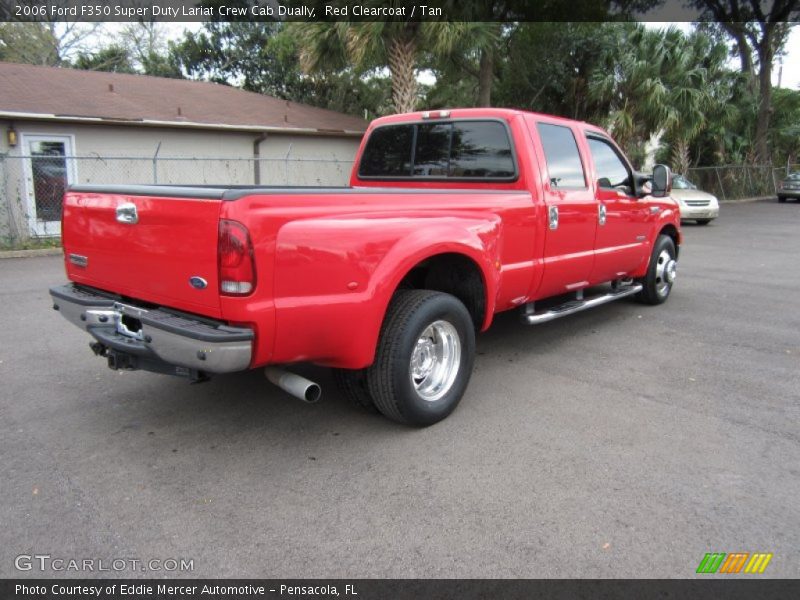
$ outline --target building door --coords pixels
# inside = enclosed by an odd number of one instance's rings
[[[72,136],[22,134],[22,147],[24,155],[25,201],[30,232],[37,236],[60,236],[60,230],[63,194],[67,186],[76,180],[74,153],[74,146]]]

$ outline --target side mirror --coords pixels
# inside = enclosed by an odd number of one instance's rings
[[[652,187],[652,196],[657,197],[665,197],[670,194],[672,187],[671,183],[672,179],[671,171],[666,165],[658,164],[653,168]]]

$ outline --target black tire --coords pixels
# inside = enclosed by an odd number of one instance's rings
[[[643,290],[637,295],[638,299],[647,304],[654,305],[660,304],[666,301],[671,291],[673,283],[665,275],[669,260],[676,261],[676,249],[673,241],[669,236],[661,234],[657,239],[652,252],[646,276],[638,282],[643,284]]]
[[[368,412],[376,413],[378,412],[368,388],[366,378],[366,369],[355,370],[341,369],[333,369],[333,376],[334,382],[338,390],[355,406]]]
[[[426,290],[401,290],[396,293],[388,309],[382,329],[374,363],[367,370],[367,384],[378,410],[392,421],[414,426],[429,426],[444,419],[456,408],[466,389],[471,375],[475,352],[475,330],[470,316],[464,305],[452,295]],[[432,393],[425,386],[437,380],[435,369],[416,383],[412,378],[411,360],[416,348],[418,357],[426,353],[419,351],[421,336],[426,331],[437,334],[428,338],[437,353],[449,345],[443,341],[446,336],[452,342],[458,341],[458,360],[453,358],[450,368],[442,367],[441,372],[448,374],[440,386]],[[434,365],[445,365],[447,360],[433,360]]]
[[[778,202],[781,203],[785,203],[786,201],[786,197],[778,196]]]
[[[697,226],[698,225],[704,226],[707,225],[711,222],[711,219],[696,219]]]

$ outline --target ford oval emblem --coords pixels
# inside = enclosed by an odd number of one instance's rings
[[[200,289],[201,290],[206,288],[208,284],[204,278],[197,276],[192,276],[189,280],[190,285],[196,289]]]

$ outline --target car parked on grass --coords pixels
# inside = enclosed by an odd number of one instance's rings
[[[671,197],[679,203],[681,220],[694,220],[699,225],[706,225],[719,216],[719,203],[717,198],[713,195],[698,189],[696,185],[680,174],[672,174],[672,188]]]
[[[787,198],[800,199],[800,172],[792,172],[782,181],[778,185],[777,193],[779,202],[785,202]]]

